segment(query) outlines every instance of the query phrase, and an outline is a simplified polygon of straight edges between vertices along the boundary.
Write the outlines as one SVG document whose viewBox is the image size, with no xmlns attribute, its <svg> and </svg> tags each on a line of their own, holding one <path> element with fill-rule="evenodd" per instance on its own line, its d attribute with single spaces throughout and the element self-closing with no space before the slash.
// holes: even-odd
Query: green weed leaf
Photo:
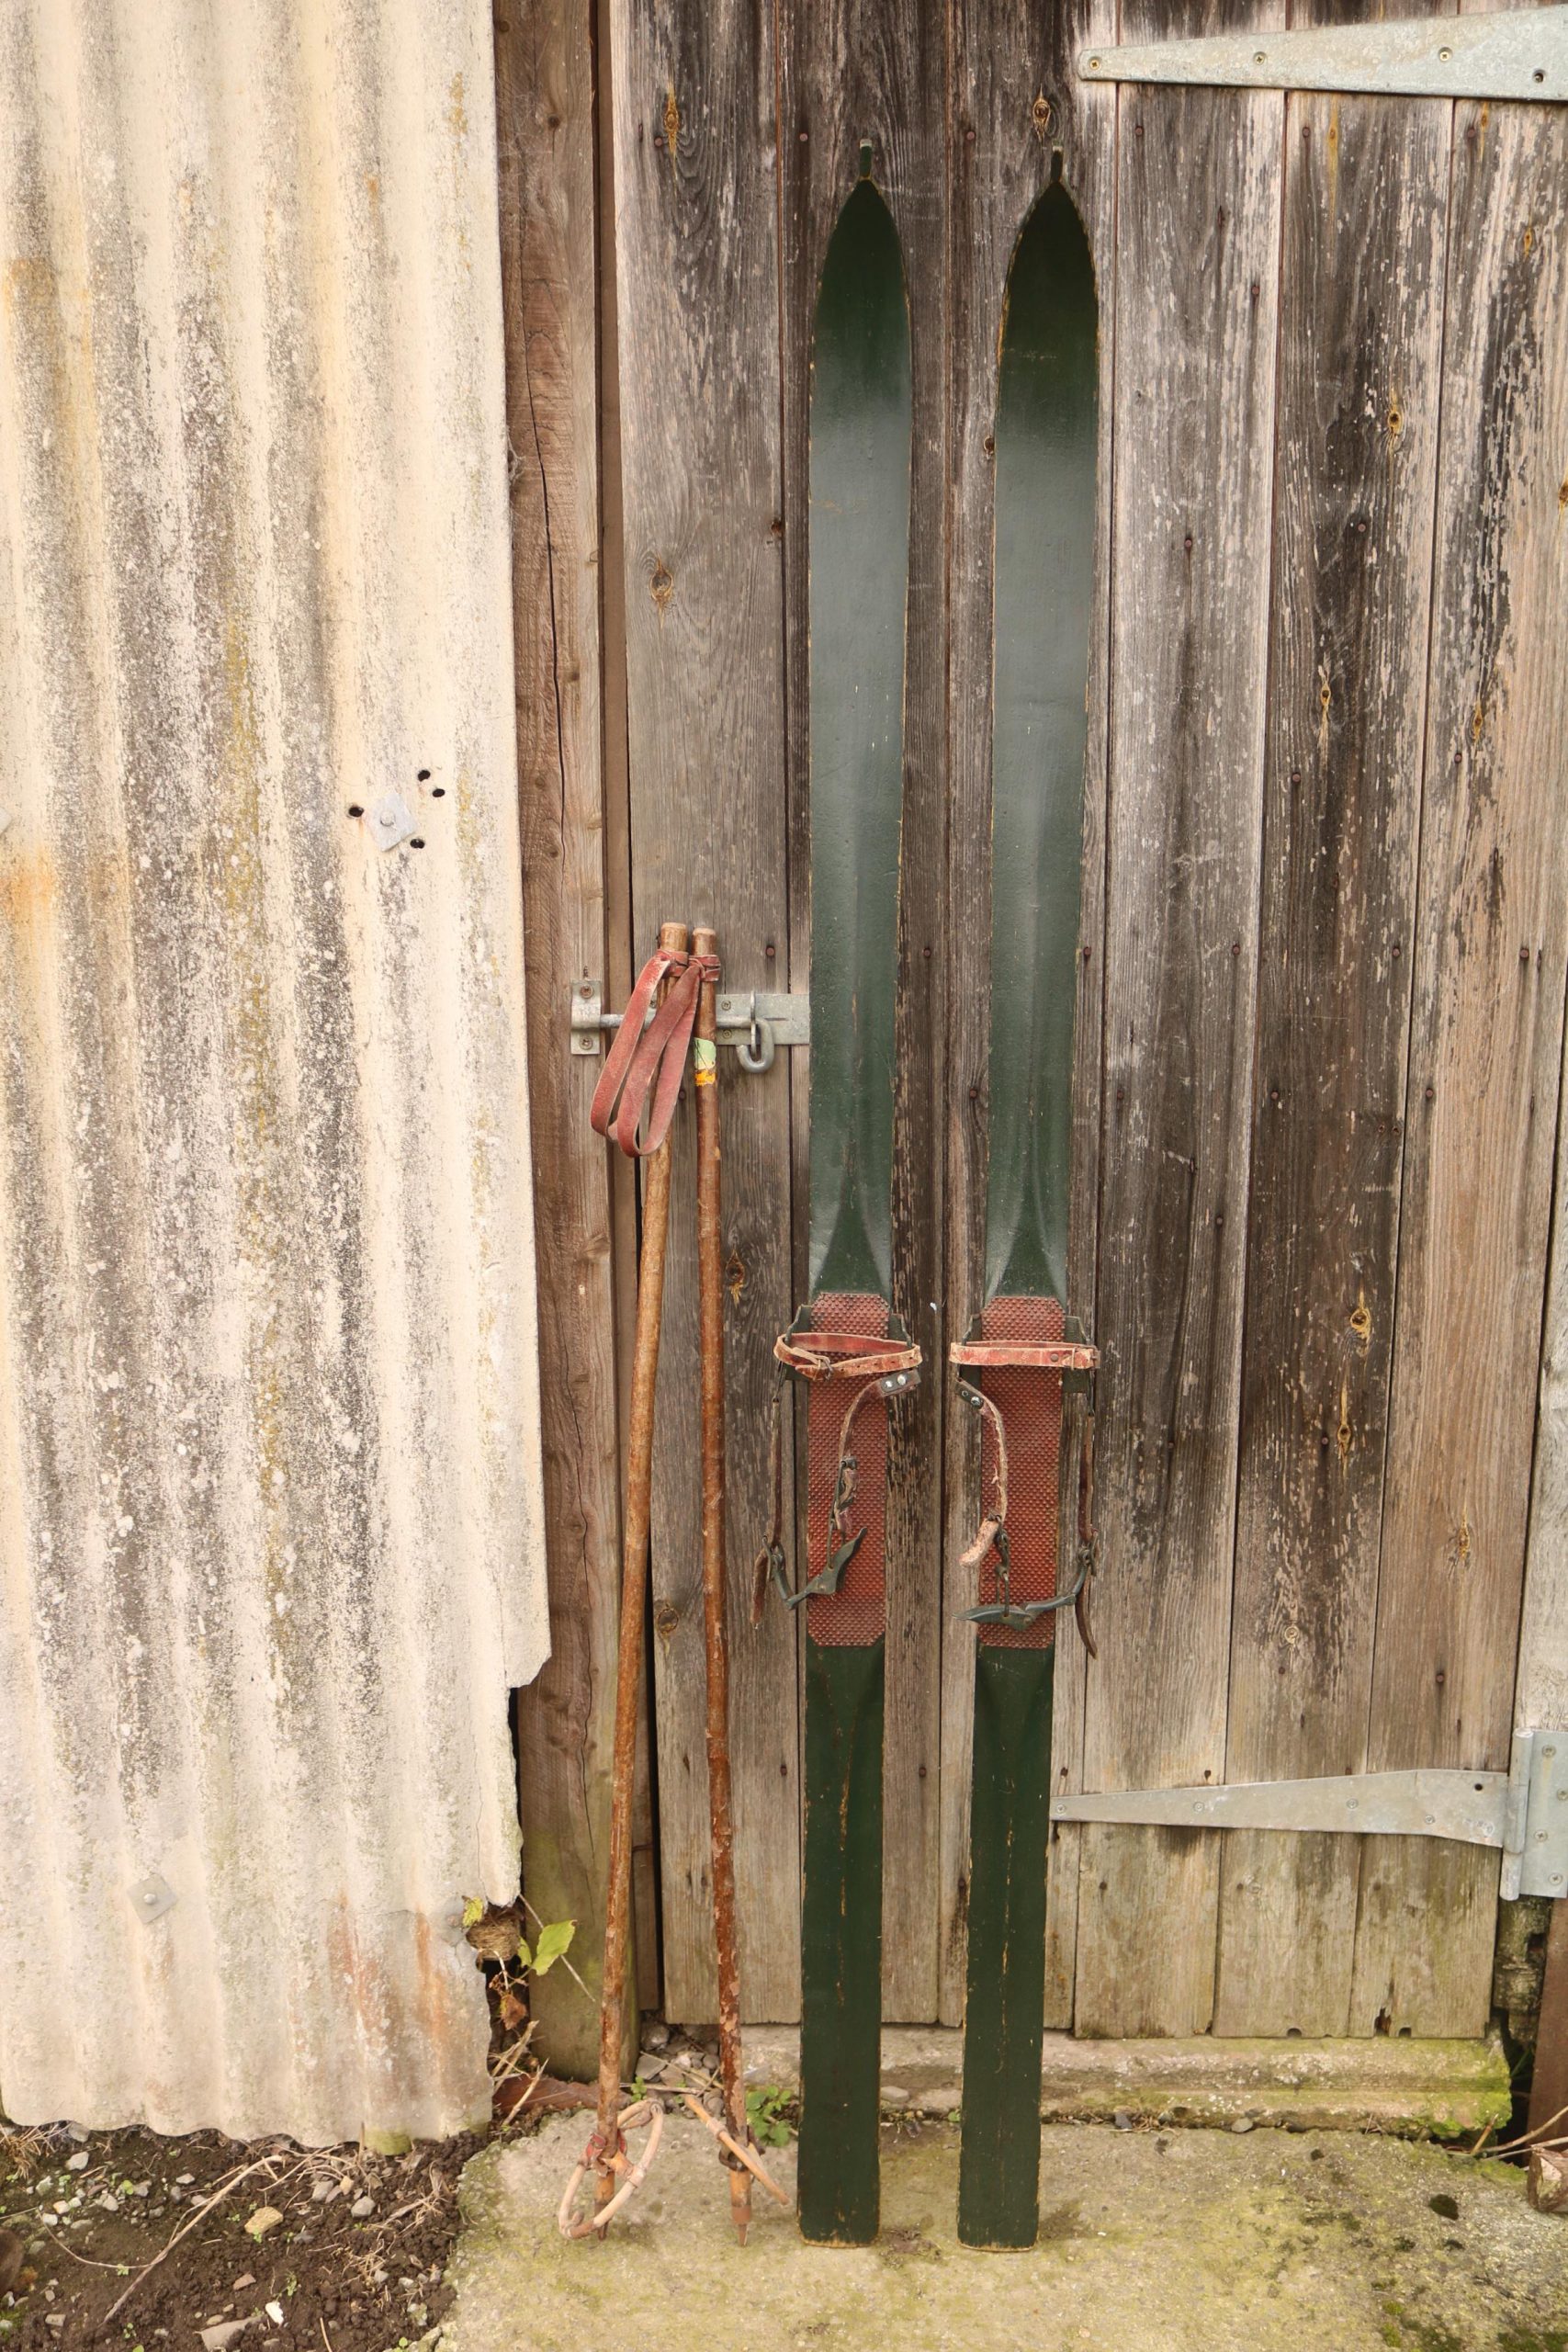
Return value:
<svg viewBox="0 0 1568 2352">
<path fill-rule="evenodd" d="M 549 1923 L 540 1928 L 530 1965 L 535 1974 L 542 1976 L 570 1946 L 575 1933 L 575 1921 Z"/>
</svg>

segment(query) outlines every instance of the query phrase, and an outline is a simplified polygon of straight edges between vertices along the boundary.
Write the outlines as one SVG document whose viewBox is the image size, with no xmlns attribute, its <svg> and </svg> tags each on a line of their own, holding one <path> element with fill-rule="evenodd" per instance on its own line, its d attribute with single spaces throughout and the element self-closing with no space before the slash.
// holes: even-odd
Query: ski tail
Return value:
<svg viewBox="0 0 1568 2352">
<path fill-rule="evenodd" d="M 797 1595 L 807 1618 L 803 1928 L 802 2120 L 797 2195 L 801 2231 L 809 2239 L 845 2244 L 869 2243 L 878 2227 L 883 1760 L 886 1601 L 885 1550 L 888 1403 L 914 1385 L 919 1353 L 891 1321 L 886 1302 L 869 1294 L 819 1297 L 779 1351 L 808 1385 L 807 1549 L 808 1578 Z"/>
</svg>

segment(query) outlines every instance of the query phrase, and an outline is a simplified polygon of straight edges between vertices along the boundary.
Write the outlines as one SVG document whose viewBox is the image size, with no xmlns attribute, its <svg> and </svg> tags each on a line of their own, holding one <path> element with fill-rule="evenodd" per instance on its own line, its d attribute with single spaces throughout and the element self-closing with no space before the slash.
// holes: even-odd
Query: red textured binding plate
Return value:
<svg viewBox="0 0 1568 2352">
<path fill-rule="evenodd" d="M 1062 1389 L 1062 1368 L 1046 1369 L 1031 1363 L 1006 1364 L 991 1361 L 971 1376 L 998 1407 L 1005 1426 L 1009 1465 L 1008 1534 L 1010 1555 L 1010 1597 L 1014 1604 L 1054 1599 L 1057 1589 Z M 1064 1310 L 1060 1301 L 1046 1298 L 1003 1295 L 984 1307 L 979 1345 L 1052 1350 L 1064 1340 Z M 992 1623 L 975 1628 L 983 1645 L 1012 1649 L 1044 1649 L 1055 1638 L 1058 1612 L 1052 1611 L 1020 1629 Z M 983 1434 L 981 1508 L 986 1510 L 995 1490 L 996 1439 L 988 1416 Z M 980 1566 L 977 1602 L 993 1606 L 1001 1597 L 994 1547 Z M 1096 1362 L 1095 1350 L 1080 1351 Z"/>
</svg>

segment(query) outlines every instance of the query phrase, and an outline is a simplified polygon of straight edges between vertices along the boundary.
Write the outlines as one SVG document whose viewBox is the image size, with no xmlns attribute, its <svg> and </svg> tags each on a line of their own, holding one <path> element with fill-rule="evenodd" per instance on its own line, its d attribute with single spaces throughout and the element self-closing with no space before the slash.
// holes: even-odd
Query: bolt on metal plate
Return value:
<svg viewBox="0 0 1568 2352">
<path fill-rule="evenodd" d="M 155 1872 L 132 1884 L 130 1894 L 137 1916 L 146 1924 L 154 1921 L 174 1907 L 178 1898 L 165 1880 Z"/>
<path fill-rule="evenodd" d="M 370 804 L 367 810 L 365 821 L 378 849 L 384 852 L 391 850 L 412 837 L 416 829 L 416 820 L 400 793 L 389 789 Z"/>
</svg>

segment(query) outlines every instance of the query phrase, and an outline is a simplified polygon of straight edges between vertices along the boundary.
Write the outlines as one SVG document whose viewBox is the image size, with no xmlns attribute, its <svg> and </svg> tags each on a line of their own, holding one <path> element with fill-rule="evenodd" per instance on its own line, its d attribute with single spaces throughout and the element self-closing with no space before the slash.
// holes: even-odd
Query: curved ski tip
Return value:
<svg viewBox="0 0 1568 2352">
<path fill-rule="evenodd" d="M 904 276 L 901 244 L 892 213 L 867 164 L 871 151 L 868 145 L 862 148 L 862 173 L 840 209 L 828 244 L 819 288 L 818 308 L 836 280 L 840 284 L 852 276 L 873 279 L 896 274 L 902 288 Z"/>
<path fill-rule="evenodd" d="M 1088 327 L 1091 342 L 1097 337 L 1099 313 L 1097 277 L 1087 227 L 1065 180 L 1055 175 L 1023 220 L 1010 256 L 998 348 L 1004 349 L 1015 306 L 1032 313 L 1029 334 L 1052 338 Z"/>
<path fill-rule="evenodd" d="M 879 394 L 878 407 L 890 400 L 907 419 L 910 396 L 908 296 L 900 241 L 890 209 L 872 177 L 860 178 L 840 209 L 823 262 L 815 312 L 812 357 L 814 390 L 812 429 L 814 439 L 833 418 L 864 426 L 867 401 Z"/>
</svg>

